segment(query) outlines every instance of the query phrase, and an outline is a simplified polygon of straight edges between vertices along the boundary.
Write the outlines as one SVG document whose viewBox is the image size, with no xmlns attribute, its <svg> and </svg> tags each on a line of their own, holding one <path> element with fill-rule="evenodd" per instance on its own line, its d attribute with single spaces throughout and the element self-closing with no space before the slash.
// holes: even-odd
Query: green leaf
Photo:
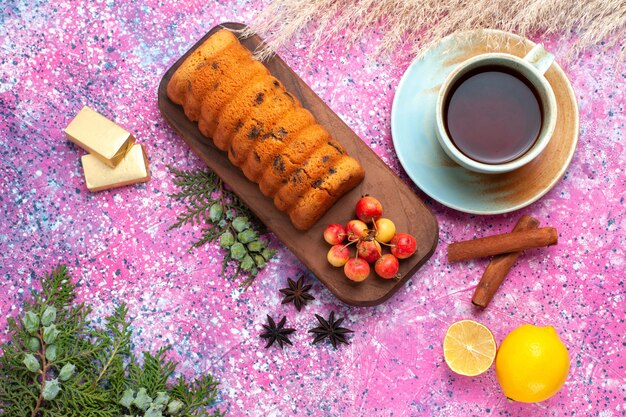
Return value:
<svg viewBox="0 0 626 417">
<path fill-rule="evenodd" d="M 147 393 L 147 392 L 146 388 L 141 387 L 138 391 L 136 397 L 134 399 L 132 404 L 138 408 L 142 410 L 147 410 L 150 405 L 152 401 L 152 399 Z"/>
<path fill-rule="evenodd" d="M 57 309 L 53 306 L 48 306 L 43 313 L 41 319 L 41 324 L 44 326 L 48 326 L 52 324 L 56 319 Z"/>
<path fill-rule="evenodd" d="M 24 316 L 22 320 L 23 323 L 26 330 L 31 334 L 36 334 L 39 330 L 39 325 L 40 323 L 39 316 L 31 311 L 28 311 Z"/>
<path fill-rule="evenodd" d="M 60 332 L 57 328 L 55 324 L 51 324 L 51 325 L 44 327 L 43 334 L 43 341 L 48 344 L 54 343 Z"/>
<path fill-rule="evenodd" d="M 57 396 L 61 388 L 57 379 L 52 379 L 54 380 L 46 381 L 45 386 L 42 392 L 43 399 L 47 400 L 48 401 L 54 400 Z"/>
<path fill-rule="evenodd" d="M 58 378 L 62 381 L 66 381 L 70 379 L 74 374 L 75 372 L 76 366 L 71 363 L 66 363 L 60 370 Z"/>
<path fill-rule="evenodd" d="M 213 405 L 217 397 L 218 390 L 217 389 L 219 383 L 213 379 L 212 375 L 205 375 L 188 384 L 181 376 L 172 388 L 171 392 L 173 397 L 184 403 L 184 406 L 181 413 L 184 414 L 191 410 L 201 407 L 208 407 Z M 216 413 L 215 415 L 220 415 Z"/>
<path fill-rule="evenodd" d="M 265 259 L 260 255 L 254 255 L 254 260 L 257 267 L 260 268 L 260 269 L 265 267 L 266 263 Z"/>
<path fill-rule="evenodd" d="M 161 406 L 160 406 L 153 404 L 145 411 L 144 416 L 145 417 L 163 417 Z"/>
<path fill-rule="evenodd" d="M 254 252 L 260 252 L 264 249 L 264 245 L 262 241 L 257 240 L 249 243 L 248 243 L 247 247 L 249 251 Z"/>
<path fill-rule="evenodd" d="M 174 362 L 167 359 L 166 355 L 170 347 L 159 349 L 154 356 L 148 352 L 143 352 L 143 366 L 141 366 L 135 358 L 129 365 L 129 383 L 133 386 L 146 388 L 149 395 L 156 396 L 159 391 L 166 391 L 168 380 L 177 366 Z"/>
<path fill-rule="evenodd" d="M 98 353 L 95 357 L 99 365 L 97 376 L 93 383 L 101 385 L 113 384 L 117 396 L 121 395 L 124 388 L 123 384 L 118 381 L 125 376 L 125 368 L 124 361 L 132 358 L 130 347 L 132 333 L 130 329 L 130 324 L 127 318 L 128 309 L 125 303 L 123 303 L 116 308 L 111 316 L 105 319 L 105 326 L 106 332 L 102 335 Z"/>
<path fill-rule="evenodd" d="M 156 393 L 158 394 L 157 395 L 153 402 L 153 405 L 161 406 L 165 406 L 168 402 L 170 398 L 168 394 L 166 392 L 160 391 Z"/>
<path fill-rule="evenodd" d="M 268 261 L 273 257 L 276 252 L 275 250 L 269 249 L 268 250 L 267 248 L 262 250 L 261 254 L 266 261 Z"/>
<path fill-rule="evenodd" d="M 217 203 L 216 203 L 212 205 L 211 206 L 209 210 L 209 216 L 210 220 L 214 223 L 220 220 L 221 220 L 222 217 L 224 213 L 224 211 L 221 205 Z"/>
<path fill-rule="evenodd" d="M 256 232 L 250 229 L 248 229 L 238 233 L 237 237 L 238 241 L 244 244 L 246 244 L 250 243 L 254 241 L 258 238 L 258 236 Z"/>
<path fill-rule="evenodd" d="M 131 388 L 127 388 L 123 393 L 122 397 L 119 402 L 119 404 L 128 409 L 130 409 L 134 401 L 135 397 L 135 393 L 133 389 Z"/>
<path fill-rule="evenodd" d="M 239 216 L 234 219 L 232 223 L 233 228 L 238 232 L 241 232 L 251 227 L 251 225 L 247 217 L 243 216 Z"/>
<path fill-rule="evenodd" d="M 60 265 L 49 274 L 47 274 L 45 278 L 41 280 L 42 288 L 40 295 L 41 304 L 51 305 L 57 308 L 57 310 L 61 310 L 63 307 L 71 305 L 75 298 L 75 287 L 71 282 L 69 274 L 65 265 Z"/>
<path fill-rule="evenodd" d="M 57 345 L 55 344 L 51 344 L 47 346 L 46 347 L 45 356 L 48 361 L 53 362 L 56 360 L 57 356 Z"/>
<path fill-rule="evenodd" d="M 220 237 L 220 246 L 225 249 L 229 248 L 235 243 L 235 239 L 231 232 L 224 232 Z"/>
<path fill-rule="evenodd" d="M 247 272 L 250 272 L 255 265 L 254 261 L 251 256 L 247 255 L 242 259 L 242 260 L 240 265 L 243 270 Z"/>
<path fill-rule="evenodd" d="M 28 347 L 32 352 L 36 352 L 37 351 L 41 348 L 41 344 L 38 338 L 36 337 L 30 337 L 28 340 Z"/>
<path fill-rule="evenodd" d="M 185 406 L 184 405 L 181 401 L 177 400 L 172 400 L 167 406 L 167 414 L 174 416 L 179 414 L 183 408 Z"/>
<path fill-rule="evenodd" d="M 41 365 L 39 361 L 33 354 L 29 353 L 27 354 L 26 354 L 24 358 L 23 363 L 30 372 L 37 372 L 41 369 Z"/>
<path fill-rule="evenodd" d="M 246 255 L 246 250 L 242 243 L 238 242 L 237 242 L 230 247 L 230 255 L 233 259 L 240 260 L 244 259 Z"/>
</svg>

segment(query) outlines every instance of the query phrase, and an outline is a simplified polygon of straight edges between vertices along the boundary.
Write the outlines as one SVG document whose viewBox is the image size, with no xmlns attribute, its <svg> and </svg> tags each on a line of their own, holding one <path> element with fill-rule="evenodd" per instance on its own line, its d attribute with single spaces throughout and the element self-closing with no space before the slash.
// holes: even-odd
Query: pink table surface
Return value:
<svg viewBox="0 0 626 417">
<path fill-rule="evenodd" d="M 219 264 L 223 254 L 215 244 L 187 253 L 198 228 L 167 231 L 182 207 L 167 196 L 175 189 L 166 165 L 187 169 L 203 165 L 166 123 L 157 109 L 156 92 L 162 73 L 215 24 L 225 21 L 251 22 L 264 3 L 258 1 L 218 2 L 202 1 L 164 2 L 149 0 L 135 6 L 129 1 L 42 1 L 8 0 L 0 5 L 0 263 L 0 343 L 7 340 L 6 317 L 18 314 L 33 278 L 65 262 L 79 283 L 80 298 L 93 305 L 96 320 L 123 301 L 129 303 L 137 348 L 153 350 L 170 343 L 181 371 L 190 377 L 211 371 L 221 382 L 219 406 L 231 415 L 400 416 L 502 415 L 507 416 L 626 416 L 625 202 L 626 73 L 615 68 L 617 50 L 592 49 L 566 68 L 580 103 L 581 139 L 566 176 L 544 198 L 520 212 L 495 216 L 472 216 L 438 205 L 418 190 L 440 222 L 440 243 L 433 257 L 391 300 L 375 308 L 355 308 L 344 305 L 310 275 L 315 301 L 298 314 L 292 306 L 281 306 L 279 288 L 306 269 L 274 238 L 271 245 L 279 252 L 249 290 L 241 291 L 237 281 L 221 278 Z M 510 403 L 500 393 L 493 368 L 477 378 L 455 376 L 443 362 L 441 343 L 448 324 L 464 318 L 473 318 L 492 328 L 498 342 L 512 329 L 524 323 L 555 326 L 571 355 L 571 372 L 564 388 L 554 397 L 541 404 Z M 396 86 L 412 58 L 401 51 L 388 59 L 368 60 L 369 45 L 346 49 L 339 39 L 313 55 L 313 62 L 306 64 L 308 39 L 302 38 L 279 53 L 382 159 L 408 182 L 394 153 L 390 133 L 390 109 Z M 149 183 L 95 194 L 86 191 L 79 159 L 83 151 L 66 141 L 62 129 L 86 103 L 130 130 L 148 149 L 153 179 Z M 485 259 L 449 265 L 445 258 L 447 243 L 510 230 L 522 211 L 558 228 L 561 240 L 557 246 L 525 253 L 487 310 L 479 313 L 469 301 L 485 265 Z M 327 316 L 332 309 L 345 319 L 345 325 L 355 330 L 349 346 L 312 345 L 307 330 L 315 325 L 314 312 Z M 264 350 L 259 334 L 266 315 L 285 316 L 297 330 L 288 348 Z M 561 58 L 568 43 L 553 39 L 540 39 Z"/>
</svg>

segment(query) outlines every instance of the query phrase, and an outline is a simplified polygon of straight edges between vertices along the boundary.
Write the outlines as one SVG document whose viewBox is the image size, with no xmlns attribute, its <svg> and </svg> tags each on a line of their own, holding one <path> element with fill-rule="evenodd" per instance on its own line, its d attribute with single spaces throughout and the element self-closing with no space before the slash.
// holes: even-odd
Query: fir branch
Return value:
<svg viewBox="0 0 626 417">
<path fill-rule="evenodd" d="M 177 384 L 172 387 L 172 393 L 185 404 L 185 408 L 181 414 L 185 416 L 207 416 L 210 414 L 202 414 L 201 410 L 199 415 L 192 412 L 199 409 L 208 407 L 216 401 L 217 395 L 217 387 L 219 383 L 213 380 L 212 375 L 206 375 L 194 381 L 191 385 L 181 377 L 178 380 Z M 221 416 L 222 414 L 217 414 Z"/>
<path fill-rule="evenodd" d="M 144 361 L 142 366 L 135 360 L 129 364 L 129 372 L 128 387 L 138 386 L 146 388 L 148 395 L 155 397 L 158 392 L 166 389 L 167 381 L 175 370 L 176 364 L 171 361 L 166 359 L 166 353 L 170 347 L 159 349 L 154 356 L 148 352 L 144 352 L 143 357 Z"/>
<path fill-rule="evenodd" d="M 77 378 L 67 381 L 64 387 L 60 392 L 58 398 L 48 403 L 47 408 L 49 415 L 56 416 L 89 417 L 119 417 L 119 406 L 110 406 L 111 399 L 107 392 L 94 387 L 89 384 L 81 383 L 81 376 L 86 377 L 80 374 Z M 81 409 L 69 409 L 68 404 L 79 404 L 83 405 Z"/>
<path fill-rule="evenodd" d="M 186 225 L 203 225 L 200 232 L 200 238 L 191 244 L 189 250 L 195 249 L 218 240 L 225 253 L 222 262 L 222 275 L 226 276 L 229 270 L 233 278 L 244 274 L 242 286 L 246 288 L 250 286 L 258 273 L 274 255 L 275 251 L 268 248 L 268 242 L 259 237 L 266 233 L 265 227 L 235 195 L 226 189 L 222 180 L 214 172 L 202 170 L 183 171 L 172 167 L 168 167 L 174 178 L 173 182 L 179 190 L 169 196 L 184 205 L 183 211 L 177 215 L 176 220 L 168 230 L 176 229 Z"/>
<path fill-rule="evenodd" d="M 40 358 L 41 364 L 41 370 L 38 371 L 40 379 L 37 380 L 35 385 L 40 384 L 39 395 L 38 395 L 34 409 L 32 410 L 31 417 L 37 417 L 43 403 L 44 399 L 43 395 L 46 390 L 47 377 L 48 371 L 54 365 L 47 360 L 46 355 L 46 349 L 47 345 L 44 340 L 43 333 L 43 329 L 40 328 L 38 333 L 35 337 L 39 340 L 41 347 L 37 353 Z"/>
<path fill-rule="evenodd" d="M 131 335 L 130 324 L 127 319 L 128 307 L 123 303 L 116 308 L 112 316 L 107 317 L 105 327 L 108 330 L 106 336 L 102 337 L 104 347 L 101 354 L 98 358 L 99 364 L 101 368 L 96 379 L 94 381 L 95 386 L 105 378 L 108 380 L 114 381 L 119 378 L 120 374 L 124 374 L 123 360 L 131 357 L 130 346 L 130 341 Z M 121 394 L 121 387 L 117 387 Z"/>
<path fill-rule="evenodd" d="M 40 295 L 35 299 L 41 302 L 39 306 L 47 305 L 51 305 L 60 310 L 64 307 L 72 304 L 75 298 L 75 287 L 71 282 L 69 274 L 65 265 L 60 265 L 50 273 L 46 275 L 45 279 L 41 280 L 42 289 Z"/>
<path fill-rule="evenodd" d="M 213 226 L 211 227 L 206 227 L 201 230 L 201 237 L 195 242 L 191 246 L 188 251 L 192 251 L 193 249 L 198 248 L 206 244 L 214 241 L 218 239 L 228 228 L 222 228 Z"/>
<path fill-rule="evenodd" d="M 140 364 L 132 352 L 130 323 L 127 316 L 128 310 L 125 304 L 119 305 L 111 316 L 104 319 L 104 328 L 95 327 L 87 318 L 92 309 L 82 304 L 72 304 L 76 297 L 75 288 L 65 267 L 61 266 L 41 279 L 41 291 L 33 291 L 33 300 L 25 302 L 26 311 L 18 320 L 8 317 L 10 341 L 0 346 L 0 417 L 117 417 L 128 414 L 139 417 L 146 415 L 174 415 L 183 409 L 188 416 L 221 416 L 220 410 L 211 410 L 217 391 L 217 383 L 209 387 L 202 381 L 213 380 L 209 374 L 188 385 L 189 393 L 196 401 L 185 403 L 185 398 L 176 388 L 180 382 L 172 386 L 169 382 L 177 364 L 166 358 L 167 348 L 160 349 L 156 355 L 143 353 L 144 362 Z M 132 402 L 143 393 L 149 393 L 139 400 Z"/>
<path fill-rule="evenodd" d="M 200 205 L 194 204 L 188 204 L 188 210 L 184 212 L 177 215 L 177 219 L 175 223 L 170 226 L 168 230 L 170 230 L 181 227 L 188 224 L 193 226 L 207 222 L 208 220 L 207 216 L 212 203 L 210 201 Z"/>
</svg>

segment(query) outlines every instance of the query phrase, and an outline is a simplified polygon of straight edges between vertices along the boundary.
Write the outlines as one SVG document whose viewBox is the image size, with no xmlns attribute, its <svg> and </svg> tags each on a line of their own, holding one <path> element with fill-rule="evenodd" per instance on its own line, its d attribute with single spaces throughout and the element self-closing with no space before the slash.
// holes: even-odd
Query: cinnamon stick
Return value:
<svg viewBox="0 0 626 417">
<path fill-rule="evenodd" d="M 504 254 L 493 257 L 484 272 L 472 298 L 472 303 L 478 307 L 486 308 L 506 276 L 522 252 L 511 252 L 513 253 Z M 530 229 L 536 229 L 539 224 L 539 220 L 524 214 L 518 221 L 512 232 L 517 232 Z"/>
<path fill-rule="evenodd" d="M 477 239 L 454 243 L 448 245 L 448 261 L 452 262 L 469 259 L 522 251 L 527 249 L 555 245 L 558 241 L 558 234 L 556 229 L 552 227 L 543 227 L 545 228 L 532 229 L 491 236 Z"/>
</svg>

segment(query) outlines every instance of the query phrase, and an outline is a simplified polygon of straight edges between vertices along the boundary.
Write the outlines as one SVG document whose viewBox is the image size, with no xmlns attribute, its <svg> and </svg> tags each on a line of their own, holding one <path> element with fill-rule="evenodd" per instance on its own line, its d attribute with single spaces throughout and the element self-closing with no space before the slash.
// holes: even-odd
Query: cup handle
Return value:
<svg viewBox="0 0 626 417">
<path fill-rule="evenodd" d="M 555 59 L 554 55 L 545 50 L 542 44 L 536 44 L 527 54 L 523 59 L 528 62 L 532 65 L 542 74 L 544 74 L 552 64 Z"/>
</svg>

